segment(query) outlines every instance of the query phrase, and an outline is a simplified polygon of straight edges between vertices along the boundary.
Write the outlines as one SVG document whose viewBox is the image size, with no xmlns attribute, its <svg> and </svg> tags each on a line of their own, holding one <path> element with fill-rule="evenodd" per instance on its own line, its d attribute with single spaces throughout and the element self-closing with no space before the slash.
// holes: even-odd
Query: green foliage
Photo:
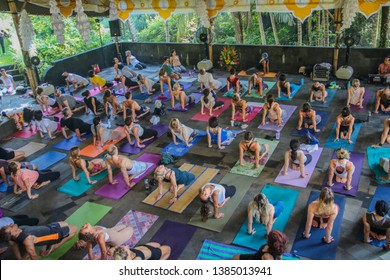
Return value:
<svg viewBox="0 0 390 280">
<path fill-rule="evenodd" d="M 164 20 L 161 18 L 157 16 L 148 16 L 150 17 L 146 17 L 147 27 L 140 31 L 138 37 L 140 42 L 165 42 L 165 33 Z M 138 25 L 135 22 L 136 26 Z"/>
</svg>

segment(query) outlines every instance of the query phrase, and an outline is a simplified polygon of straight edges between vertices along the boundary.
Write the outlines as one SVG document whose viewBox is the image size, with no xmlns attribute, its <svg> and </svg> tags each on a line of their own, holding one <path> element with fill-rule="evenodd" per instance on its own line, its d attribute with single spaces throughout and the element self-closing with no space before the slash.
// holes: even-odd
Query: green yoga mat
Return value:
<svg viewBox="0 0 390 280">
<path fill-rule="evenodd" d="M 112 207 L 102 205 L 90 202 L 86 202 L 70 216 L 65 220 L 70 224 L 76 225 L 80 229 L 85 223 L 89 223 L 93 226 L 105 216 L 112 208 Z M 67 251 L 71 248 L 78 238 L 76 234 L 72 239 L 63 244 L 52 252 L 49 256 L 40 259 L 51 260 L 56 260 L 63 256 Z"/>
<path fill-rule="evenodd" d="M 268 89 L 264 90 L 263 93 L 262 97 L 258 94 L 256 94 L 256 90 L 254 89 L 251 90 L 251 92 L 250 94 L 247 90 L 245 97 L 246 98 L 256 98 L 261 99 L 265 97 L 273 87 L 276 83 L 277 82 L 268 81 L 264 81 L 264 83 L 268 85 Z"/>
<path fill-rule="evenodd" d="M 83 171 L 76 175 L 79 176 L 80 180 L 76 182 L 73 178 L 71 179 L 66 183 L 62 186 L 57 189 L 59 191 L 76 197 L 81 195 L 93 186 L 93 185 L 89 184 Z M 91 180 L 97 180 L 98 182 L 102 180 L 103 178 L 107 177 L 107 172 L 106 170 L 94 176 L 90 176 Z"/>
<path fill-rule="evenodd" d="M 236 192 L 234 196 L 221 208 L 219 210 L 220 213 L 224 213 L 224 217 L 219 219 L 215 219 L 214 217 L 210 217 L 207 222 L 202 222 L 200 212 L 200 207 L 198 210 L 188 223 L 195 226 L 217 232 L 221 232 L 225 226 L 250 187 L 253 182 L 254 182 L 255 178 L 249 178 L 245 176 L 227 173 L 220 183 L 221 184 L 234 185 L 236 188 Z M 210 205 L 211 209 L 213 209 L 211 203 Z M 201 204 L 199 200 L 199 204 Z"/>
<path fill-rule="evenodd" d="M 387 174 L 380 165 L 380 159 L 383 158 L 390 158 L 390 148 L 385 148 L 381 147 L 379 148 L 367 147 L 367 154 L 368 162 L 370 169 L 374 172 L 376 180 L 380 183 L 390 183 L 390 182 L 386 181 L 384 181 L 379 177 L 383 177 L 387 178 Z"/>
<path fill-rule="evenodd" d="M 299 194 L 298 190 L 294 190 L 270 185 L 265 185 L 261 193 L 265 194 L 268 199 L 274 202 L 282 201 L 284 205 L 283 211 L 276 220 L 272 228 L 283 232 L 289 219 L 291 213 L 293 209 L 297 198 Z M 247 234 L 247 227 L 248 219 L 247 217 L 233 241 L 233 244 L 238 245 L 244 246 L 252 249 L 257 250 L 263 245 L 267 243 L 266 236 L 266 230 L 265 226 L 257 222 L 254 218 L 253 223 L 253 227 L 256 231 L 256 233 L 252 235 Z"/>
<path fill-rule="evenodd" d="M 267 158 L 265 162 L 261 159 L 259 168 L 255 169 L 253 168 L 254 164 L 251 162 L 246 161 L 245 165 L 244 166 L 240 166 L 239 159 L 233 168 L 231 169 L 230 173 L 238 174 L 253 177 L 258 177 L 261 173 L 264 168 L 266 163 L 268 160 L 272 155 L 275 149 L 279 142 L 280 141 L 272 141 L 260 138 L 255 138 L 255 141 L 259 142 L 261 144 L 268 144 L 270 147 Z"/>
</svg>

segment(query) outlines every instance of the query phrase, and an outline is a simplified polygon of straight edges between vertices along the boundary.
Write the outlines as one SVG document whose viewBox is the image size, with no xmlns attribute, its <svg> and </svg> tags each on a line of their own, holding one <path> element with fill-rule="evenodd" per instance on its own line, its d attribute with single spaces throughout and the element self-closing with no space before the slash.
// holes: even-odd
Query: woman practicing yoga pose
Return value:
<svg viewBox="0 0 390 280">
<path fill-rule="evenodd" d="M 0 147 L 0 159 L 11 161 L 20 161 L 24 159 L 25 157 L 25 152 L 21 150 L 18 150 L 6 149 L 2 147 Z"/>
<path fill-rule="evenodd" d="M 117 100 L 115 95 L 112 95 L 110 90 L 106 90 L 104 93 L 103 99 L 103 103 L 105 110 L 106 115 L 108 116 L 110 115 L 109 112 L 110 105 L 111 105 L 112 111 L 112 116 L 114 116 L 115 117 L 118 113 L 122 111 L 122 109 L 118 101 Z"/>
<path fill-rule="evenodd" d="M 389 111 L 390 113 L 390 87 L 384 87 L 386 88 L 377 91 L 376 94 L 376 101 L 374 113 L 377 114 L 379 109 L 384 113 L 387 114 Z"/>
<path fill-rule="evenodd" d="M 273 224 L 279 216 L 284 210 L 284 203 L 281 201 L 269 201 L 264 194 L 260 194 L 255 196 L 253 200 L 248 204 L 248 210 L 247 208 L 248 216 L 248 224 L 247 233 L 251 235 L 256 232 L 253 226 L 253 217 L 259 223 L 263 224 L 266 228 L 266 236 L 268 236 L 272 229 Z"/>
<path fill-rule="evenodd" d="M 216 143 L 218 149 L 225 149 L 224 145 L 228 145 L 233 141 L 236 136 L 237 135 L 230 130 L 224 129 L 218 126 L 218 118 L 214 116 L 213 116 L 211 117 L 210 117 L 206 131 L 208 140 L 208 147 L 212 149 L 212 143 Z"/>
<path fill-rule="evenodd" d="M 149 243 L 139 245 L 133 248 L 129 248 L 127 245 L 123 245 L 116 248 L 113 253 L 113 259 L 116 260 L 167 260 L 171 253 L 171 247 L 167 245 L 162 245 L 158 243 L 154 242 L 147 242 Z"/>
<path fill-rule="evenodd" d="M 352 177 L 355 170 L 354 163 L 349 160 L 350 156 L 350 152 L 342 148 L 336 149 L 336 159 L 331 159 L 329 169 L 328 186 L 330 187 L 334 185 L 333 180 L 334 175 L 336 182 L 342 183 L 346 183 L 343 189 L 350 190 L 354 187 L 351 185 Z"/>
<path fill-rule="evenodd" d="M 303 151 L 300 148 L 299 140 L 293 139 L 290 141 L 290 150 L 285 152 L 284 164 L 283 175 L 287 175 L 287 173 L 290 167 L 294 170 L 299 170 L 302 178 L 304 178 L 309 175 L 305 173 L 305 166 L 309 164 L 312 160 L 312 156 L 309 154 L 305 155 Z"/>
<path fill-rule="evenodd" d="M 260 161 L 268 155 L 268 152 L 270 148 L 268 144 L 261 144 L 254 140 L 254 136 L 253 132 L 249 131 L 247 131 L 244 135 L 244 140 L 242 140 L 239 144 L 239 155 L 240 165 L 243 166 L 245 165 L 244 155 L 250 159 L 253 160 L 254 158 L 254 168 L 258 168 L 260 165 Z"/>
<path fill-rule="evenodd" d="M 181 64 L 180 59 L 175 50 L 173 48 L 171 51 L 171 55 L 169 59 L 170 64 L 174 70 L 175 72 L 180 73 L 185 72 L 187 71 L 185 67 Z"/>
<path fill-rule="evenodd" d="M 267 52 L 263 52 L 260 60 L 257 66 L 255 67 L 249 68 L 251 69 L 246 70 L 246 74 L 251 75 L 260 71 L 264 72 L 261 74 L 264 75 L 268 73 L 269 73 L 269 55 Z"/>
<path fill-rule="evenodd" d="M 253 89 L 256 90 L 256 94 L 259 94 L 262 98 L 263 96 L 263 91 L 267 90 L 268 89 L 268 85 L 264 83 L 262 78 L 257 76 L 257 74 L 253 74 L 249 79 L 248 82 L 248 86 L 249 86 L 248 90 L 248 94 L 251 94 L 251 90 Z"/>
<path fill-rule="evenodd" d="M 285 96 L 289 98 L 291 98 L 291 88 L 290 83 L 286 81 L 286 76 L 285 74 L 281 74 L 277 83 L 277 90 L 278 98 L 280 98 L 280 93 L 281 93 Z"/>
<path fill-rule="evenodd" d="M 377 144 L 371 146 L 373 147 L 380 147 L 384 144 L 386 143 L 390 143 L 390 134 L 389 136 L 390 128 L 390 118 L 388 118 L 384 120 L 384 124 L 383 129 L 380 140 L 381 141 Z"/>
<path fill-rule="evenodd" d="M 270 122 L 279 126 L 281 126 L 283 121 L 283 117 L 286 115 L 286 111 L 282 110 L 277 102 L 274 101 L 274 98 L 272 94 L 268 94 L 266 100 L 267 98 L 267 102 L 264 104 L 263 111 L 262 121 L 261 125 L 265 126 L 266 122 L 266 116 L 267 116 Z"/>
<path fill-rule="evenodd" d="M 325 88 L 325 85 L 317 81 L 313 83 L 313 84 L 310 91 L 310 101 L 311 103 L 315 101 L 319 102 L 326 103 L 326 99 L 328 95 L 328 94 Z"/>
<path fill-rule="evenodd" d="M 358 106 L 361 110 L 363 107 L 363 103 L 365 91 L 365 89 L 364 87 L 360 87 L 360 81 L 357 79 L 353 79 L 352 84 L 353 85 L 348 88 L 348 93 L 347 106 L 351 105 Z"/>
<path fill-rule="evenodd" d="M 206 88 L 203 91 L 203 95 L 201 98 L 201 114 L 204 115 L 204 109 L 205 107 L 209 109 L 209 115 L 212 116 L 213 116 L 213 110 L 217 110 L 223 107 L 224 106 L 224 102 L 222 101 L 218 101 L 216 95 L 214 91 Z"/>
<path fill-rule="evenodd" d="M 232 116 L 231 120 L 235 120 L 235 118 L 236 110 L 241 113 L 241 114 L 243 121 L 243 122 L 247 122 L 246 115 L 250 113 L 251 112 L 253 108 L 249 106 L 247 106 L 247 102 L 243 99 L 241 99 L 240 95 L 237 93 L 235 93 L 232 98 Z"/>
<path fill-rule="evenodd" d="M 182 89 L 179 83 L 175 83 L 173 87 L 173 91 L 171 91 L 171 103 L 172 109 L 175 109 L 175 99 L 180 103 L 182 111 L 183 110 L 187 109 L 186 108 L 184 108 L 190 104 L 195 102 L 195 98 L 192 96 L 187 96 L 185 92 Z"/>
<path fill-rule="evenodd" d="M 354 130 L 354 126 L 355 118 L 351 115 L 350 108 L 345 106 L 342 110 L 341 114 L 336 118 L 336 136 L 334 140 L 335 142 L 340 140 L 338 139 L 340 138 L 346 140 L 349 144 L 353 144 L 353 141 L 350 139 L 352 134 Z"/>
<path fill-rule="evenodd" d="M 203 90 L 204 88 L 208 89 L 212 89 L 216 90 L 220 88 L 222 85 L 222 84 L 219 80 L 215 80 L 212 75 L 211 73 L 206 72 L 206 70 L 205 69 L 201 69 L 198 75 L 198 80 L 200 84 L 200 90 Z"/>
<path fill-rule="evenodd" d="M 178 145 L 176 137 L 177 138 L 179 139 L 188 147 L 193 145 L 190 142 L 194 140 L 194 138 L 199 134 L 199 130 L 193 129 L 181 123 L 177 118 L 174 118 L 170 120 L 169 127 L 172 134 L 173 141 L 175 145 Z"/>
<path fill-rule="evenodd" d="M 150 79 L 142 76 L 142 74 L 138 74 L 137 77 L 137 81 L 141 93 L 144 93 L 143 88 L 144 86 L 148 95 L 153 95 L 154 91 L 158 88 L 157 83 Z"/>
<path fill-rule="evenodd" d="M 334 241 L 334 239 L 331 235 L 333 229 L 333 225 L 339 211 L 339 206 L 334 203 L 334 195 L 331 189 L 332 188 L 324 187 L 321 192 L 318 199 L 310 203 L 308 207 L 307 214 L 307 218 L 306 223 L 305 230 L 302 235 L 303 238 L 310 238 L 311 234 L 310 233 L 311 227 L 318 227 L 322 229 L 326 229 L 326 233 L 322 240 L 326 243 L 330 243 Z"/>
<path fill-rule="evenodd" d="M 219 208 L 222 208 L 231 197 L 233 197 L 236 191 L 236 186 L 230 186 L 223 184 L 208 183 L 202 187 L 199 191 L 199 195 L 202 205 L 200 212 L 202 217 L 202 222 L 206 222 L 211 214 L 211 212 L 208 206 L 209 201 L 213 204 L 214 212 L 213 216 L 217 219 L 225 217 L 223 213 L 219 213 Z"/>
<path fill-rule="evenodd" d="M 240 89 L 240 81 L 238 77 L 237 75 L 236 77 L 236 71 L 233 67 L 230 71 L 230 75 L 227 79 L 227 91 L 229 92 L 231 89 L 233 92 L 233 88 L 235 88 L 235 92 L 238 93 L 239 93 Z"/>
<path fill-rule="evenodd" d="M 119 131 L 103 126 L 100 117 L 95 117 L 93 120 L 93 125 L 91 125 L 91 129 L 93 136 L 93 142 L 94 146 L 98 146 L 102 147 L 108 143 L 111 142 L 115 141 L 121 138 L 123 134 Z"/>
<path fill-rule="evenodd" d="M 127 117 L 125 121 L 125 133 L 128 141 L 130 145 L 134 145 L 134 143 L 131 139 L 131 135 L 133 135 L 135 139 L 136 145 L 136 146 L 140 148 L 144 148 L 146 146 L 143 143 L 153 139 L 157 137 L 158 133 L 156 130 L 145 128 L 142 126 L 138 124 L 134 123 L 131 117 Z"/>
<path fill-rule="evenodd" d="M 321 122 L 321 117 L 320 115 L 316 115 L 316 111 L 312 109 L 310 103 L 306 102 L 302 105 L 302 109 L 299 113 L 299 120 L 297 130 L 301 130 L 303 125 L 305 129 L 311 129 L 315 132 L 319 132 L 321 130 L 317 129 L 317 125 Z"/>
</svg>

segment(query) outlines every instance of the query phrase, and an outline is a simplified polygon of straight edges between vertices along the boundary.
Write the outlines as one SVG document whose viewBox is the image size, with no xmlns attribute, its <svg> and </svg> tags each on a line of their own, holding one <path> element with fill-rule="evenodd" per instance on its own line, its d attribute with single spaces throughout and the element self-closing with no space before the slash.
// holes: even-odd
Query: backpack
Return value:
<svg viewBox="0 0 390 280">
<path fill-rule="evenodd" d="M 166 115 L 166 111 L 165 104 L 159 100 L 156 100 L 155 103 L 155 108 L 153 114 L 154 115 L 158 116 L 162 116 Z"/>
<path fill-rule="evenodd" d="M 175 162 L 176 161 L 175 156 L 174 158 L 171 154 L 167 153 L 163 153 L 160 160 L 160 164 L 167 165 L 168 165 Z"/>
</svg>

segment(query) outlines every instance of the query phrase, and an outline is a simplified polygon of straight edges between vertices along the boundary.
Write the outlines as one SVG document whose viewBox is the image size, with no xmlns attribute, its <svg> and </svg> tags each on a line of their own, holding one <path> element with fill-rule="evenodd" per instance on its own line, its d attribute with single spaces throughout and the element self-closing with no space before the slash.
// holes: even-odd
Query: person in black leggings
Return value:
<svg viewBox="0 0 390 280">
<path fill-rule="evenodd" d="M 120 246 L 115 249 L 113 253 L 113 259 L 116 260 L 167 260 L 171 253 L 171 247 L 166 245 L 162 245 L 158 243 L 154 242 L 148 242 L 147 244 L 139 245 L 133 248 L 132 249 L 125 245 Z"/>
</svg>

